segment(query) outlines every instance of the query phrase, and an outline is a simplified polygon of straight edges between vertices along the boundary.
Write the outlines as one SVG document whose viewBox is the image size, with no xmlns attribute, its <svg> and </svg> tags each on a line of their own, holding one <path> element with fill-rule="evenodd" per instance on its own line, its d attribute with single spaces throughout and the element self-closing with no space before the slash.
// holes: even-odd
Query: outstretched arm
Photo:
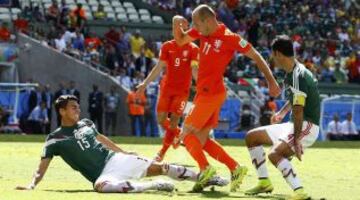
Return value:
<svg viewBox="0 0 360 200">
<path fill-rule="evenodd" d="M 113 142 L 108 138 L 105 136 L 101 134 L 98 134 L 96 137 L 96 139 L 106 147 L 111 150 L 115 152 L 120 152 L 126 154 L 135 154 L 133 153 L 127 152 L 125 151 L 119 147 Z"/>
<path fill-rule="evenodd" d="M 16 189 L 19 190 L 30 190 L 34 189 L 36 185 L 40 182 L 45 174 L 52 159 L 50 158 L 43 158 L 45 159 L 41 159 L 40 164 L 39 162 L 38 168 L 35 173 L 34 172 L 33 178 L 31 182 L 28 186 L 24 187 L 25 186 L 17 186 Z"/>
<path fill-rule="evenodd" d="M 268 83 L 269 90 L 269 94 L 274 97 L 277 97 L 281 92 L 281 90 L 274 77 L 269 67 L 266 62 L 263 58 L 258 52 L 257 50 L 252 47 L 251 48 L 245 55 L 246 56 L 250 58 L 255 62 L 257 66 L 264 75 Z"/>
<path fill-rule="evenodd" d="M 184 32 L 184 27 L 188 24 L 187 20 L 183 17 L 179 15 L 177 15 L 173 17 L 173 32 L 174 38 L 176 42 L 179 46 L 183 46 L 183 45 L 191 42 L 195 40 L 195 38 L 192 38 L 188 33 L 189 31 Z"/>
<path fill-rule="evenodd" d="M 137 86 L 137 93 L 144 93 L 145 90 L 148 84 L 155 80 L 160 74 L 165 66 L 166 66 L 166 63 L 164 61 L 160 60 L 159 60 L 157 64 L 155 66 L 151 71 L 149 75 L 148 75 L 144 81 Z"/>
</svg>

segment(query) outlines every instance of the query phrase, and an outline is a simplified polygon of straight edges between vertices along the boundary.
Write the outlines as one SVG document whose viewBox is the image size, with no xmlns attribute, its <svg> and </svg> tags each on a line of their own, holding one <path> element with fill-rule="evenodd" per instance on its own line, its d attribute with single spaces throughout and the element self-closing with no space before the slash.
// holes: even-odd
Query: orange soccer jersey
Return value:
<svg viewBox="0 0 360 200">
<path fill-rule="evenodd" d="M 157 108 L 157 112 L 168 112 L 173 113 L 177 115 L 182 115 L 184 109 L 188 98 L 191 84 L 192 76 L 192 62 L 198 60 L 198 47 L 192 43 L 185 45 L 181 47 L 176 44 L 175 40 L 171 40 L 164 43 L 161 49 L 160 54 L 160 60 L 166 62 L 166 73 L 161 81 L 160 92 Z"/>
<path fill-rule="evenodd" d="M 225 25 L 220 24 L 218 28 L 212 35 L 208 36 L 203 36 L 197 31 L 193 28 L 188 32 L 189 36 L 195 39 L 200 39 L 200 53 L 199 68 L 197 84 L 197 95 L 212 95 L 218 93 L 225 92 L 225 87 L 223 81 L 223 75 L 227 66 L 233 57 L 235 52 L 245 53 L 251 49 L 251 44 L 237 34 L 234 33 L 227 29 Z"/>
<path fill-rule="evenodd" d="M 198 129 L 210 127 L 215 128 L 217 125 L 219 113 L 222 105 L 226 98 L 226 91 L 223 79 L 223 75 L 227 66 L 233 57 L 235 52 L 246 53 L 252 48 L 251 44 L 226 28 L 224 24 L 220 24 L 218 28 L 214 33 L 207 37 L 203 36 L 197 31 L 194 29 L 189 30 L 189 36 L 195 39 L 200 39 L 200 49 L 199 69 L 197 83 L 197 95 L 194 102 L 194 106 L 185 120 L 185 124 L 193 126 Z"/>
</svg>

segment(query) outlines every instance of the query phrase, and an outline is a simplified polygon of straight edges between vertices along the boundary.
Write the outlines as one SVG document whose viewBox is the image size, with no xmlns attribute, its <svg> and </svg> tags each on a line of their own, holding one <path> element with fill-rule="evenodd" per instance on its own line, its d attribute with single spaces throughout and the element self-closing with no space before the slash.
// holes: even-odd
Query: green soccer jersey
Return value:
<svg viewBox="0 0 360 200">
<path fill-rule="evenodd" d="M 293 107 L 294 95 L 299 94 L 307 97 L 305 99 L 304 112 L 304 120 L 311 122 L 319 126 L 320 114 L 320 98 L 317 85 L 317 80 L 309 70 L 302 64 L 297 61 L 296 60 L 296 64 L 292 72 L 286 74 L 285 81 L 286 94 L 287 98 Z"/>
<path fill-rule="evenodd" d="M 69 165 L 75 170 L 80 172 L 85 178 L 94 183 L 101 173 L 106 163 L 114 153 L 110 150 L 107 149 L 104 145 L 97 141 L 96 136 L 99 134 L 94 125 L 92 121 L 87 119 L 80 120 L 76 125 L 69 127 L 61 127 L 56 130 L 48 135 L 44 148 L 42 158 L 51 158 L 58 155 Z"/>
</svg>

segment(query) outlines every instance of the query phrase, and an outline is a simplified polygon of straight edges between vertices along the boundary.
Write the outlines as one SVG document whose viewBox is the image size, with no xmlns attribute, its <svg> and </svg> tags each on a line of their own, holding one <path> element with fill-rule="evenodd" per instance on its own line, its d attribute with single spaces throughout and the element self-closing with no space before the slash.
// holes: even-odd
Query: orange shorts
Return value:
<svg viewBox="0 0 360 200">
<path fill-rule="evenodd" d="M 162 91 L 160 91 L 160 92 L 157 105 L 157 112 L 163 112 L 172 113 L 176 115 L 181 116 L 183 113 L 184 109 L 185 109 L 188 98 L 188 95 L 176 95 L 162 94 Z"/>
<path fill-rule="evenodd" d="M 195 97 L 194 104 L 186 118 L 184 122 L 185 126 L 192 126 L 195 128 L 200 130 L 206 128 L 213 128 L 217 127 L 218 123 L 218 120 L 221 109 L 221 107 L 224 102 L 226 98 L 226 93 L 219 93 L 221 94 L 216 94 L 211 96 L 207 96 L 201 95 Z"/>
</svg>

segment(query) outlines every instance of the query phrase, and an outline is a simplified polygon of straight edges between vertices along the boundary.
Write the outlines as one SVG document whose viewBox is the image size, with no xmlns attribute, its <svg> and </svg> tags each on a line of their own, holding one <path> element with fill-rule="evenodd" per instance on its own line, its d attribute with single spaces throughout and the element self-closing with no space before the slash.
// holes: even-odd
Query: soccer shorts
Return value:
<svg viewBox="0 0 360 200">
<path fill-rule="evenodd" d="M 164 94 L 163 90 L 162 92 L 161 90 L 160 92 L 157 105 L 157 112 L 163 112 L 172 113 L 176 115 L 181 116 L 183 113 L 188 99 L 188 95 L 174 95 Z"/>
<path fill-rule="evenodd" d="M 121 153 L 115 153 L 106 164 L 102 172 L 96 181 L 94 185 L 101 182 L 108 181 L 114 182 L 118 181 L 134 179 L 139 179 L 146 176 L 147 170 L 153 162 L 153 161 L 145 158 L 134 155 L 130 155 Z"/>
<path fill-rule="evenodd" d="M 260 127 L 261 129 L 265 129 L 268 135 L 272 141 L 274 146 L 275 145 L 283 141 L 287 143 L 291 148 L 294 152 L 294 126 L 292 122 L 288 122 L 286 123 L 277 124 L 269 125 L 264 127 Z M 299 137 L 302 145 L 303 149 L 310 147 L 317 140 L 319 133 L 319 126 L 307 121 L 303 121 L 302 130 Z"/>
<path fill-rule="evenodd" d="M 224 102 L 226 98 L 226 93 L 219 93 L 221 94 L 217 94 L 210 96 L 199 95 L 195 97 L 194 103 L 192 108 L 190 110 L 184 122 L 185 126 L 190 126 L 195 127 L 195 128 L 200 130 L 204 128 L 216 128 L 218 124 L 219 115 L 221 110 L 221 107 Z"/>
</svg>

